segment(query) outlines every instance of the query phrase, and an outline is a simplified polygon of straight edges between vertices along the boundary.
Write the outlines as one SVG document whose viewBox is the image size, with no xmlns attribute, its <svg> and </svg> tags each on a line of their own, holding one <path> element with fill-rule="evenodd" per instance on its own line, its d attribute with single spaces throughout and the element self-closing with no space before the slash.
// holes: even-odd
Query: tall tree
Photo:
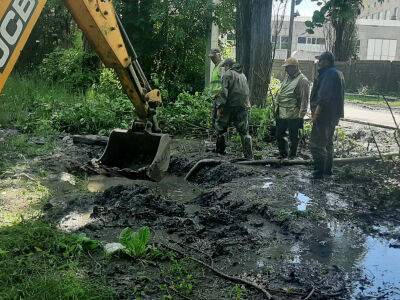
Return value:
<svg viewBox="0 0 400 300">
<path fill-rule="evenodd" d="M 237 40 L 237 52 L 238 60 L 244 67 L 244 71 L 248 78 L 250 87 L 250 98 L 253 105 L 260 106 L 264 106 L 266 102 L 268 87 L 270 81 L 272 58 L 271 31 L 272 7 L 273 1 L 257 0 L 238 0 L 237 5 L 237 22 L 236 26 Z"/>
</svg>

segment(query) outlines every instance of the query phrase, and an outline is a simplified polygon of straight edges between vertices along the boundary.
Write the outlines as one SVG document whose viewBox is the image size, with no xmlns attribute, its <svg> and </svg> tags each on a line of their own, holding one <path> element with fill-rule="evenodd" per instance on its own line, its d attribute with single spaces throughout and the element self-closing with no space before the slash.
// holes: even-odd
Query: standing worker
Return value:
<svg viewBox="0 0 400 300">
<path fill-rule="evenodd" d="M 213 98 L 214 104 L 213 102 L 212 120 L 212 124 L 215 128 L 215 121 L 217 116 L 216 113 L 216 108 L 215 104 L 220 96 L 221 96 L 222 86 L 222 77 L 224 73 L 223 62 L 221 52 L 218 48 L 213 48 L 210 52 L 209 56 L 211 60 L 215 66 L 212 72 L 210 85 L 209 89 Z"/>
<path fill-rule="evenodd" d="M 311 99 L 311 104 L 312 120 L 313 124 L 310 143 L 311 147 L 311 151 L 314 161 L 314 166 L 313 179 L 322 179 L 324 175 L 332 176 L 333 158 L 333 140 L 335 129 L 339 122 L 340 118 L 344 117 L 344 106 L 345 84 L 343 73 L 336 69 L 335 64 L 335 58 L 332 52 L 325 52 L 318 56 L 318 78 L 312 92 Z"/>
<path fill-rule="evenodd" d="M 230 124 L 233 123 L 241 139 L 243 149 L 244 157 L 249 160 L 253 159 L 252 139 L 249 134 L 248 113 L 250 108 L 249 93 L 249 88 L 246 76 L 243 74 L 242 67 L 231 59 L 227 59 L 222 66 L 225 67 L 225 73 L 222 78 L 222 90 L 221 95 L 216 102 L 217 116 L 215 124 L 217 134 L 216 153 L 225 154 L 226 144 L 226 133 Z"/>
<path fill-rule="evenodd" d="M 300 138 L 300 129 L 302 129 L 304 124 L 304 118 L 307 112 L 310 93 L 310 85 L 305 75 L 302 74 L 299 68 L 299 64 L 297 59 L 293 57 L 289 57 L 283 65 L 288 76 L 283 83 L 277 98 L 276 104 L 277 108 L 276 114 L 277 118 L 277 141 L 280 154 L 280 158 L 287 158 L 294 159 L 297 155 L 297 151 Z M 289 131 L 290 148 L 286 136 L 286 131 Z"/>
</svg>

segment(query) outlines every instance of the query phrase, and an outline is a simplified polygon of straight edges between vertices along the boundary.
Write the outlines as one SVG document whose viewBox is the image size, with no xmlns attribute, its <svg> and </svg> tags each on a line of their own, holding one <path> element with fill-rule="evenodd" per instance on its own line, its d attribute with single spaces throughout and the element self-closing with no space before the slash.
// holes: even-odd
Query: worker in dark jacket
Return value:
<svg viewBox="0 0 400 300">
<path fill-rule="evenodd" d="M 216 102 L 217 114 L 217 118 L 215 123 L 215 127 L 217 132 L 217 138 L 216 149 L 217 153 L 224 154 L 226 146 L 226 133 L 230 123 L 234 124 L 240 136 L 243 148 L 243 152 L 246 159 L 253 159 L 252 140 L 251 136 L 249 135 L 248 122 L 248 112 L 250 107 L 249 96 L 249 88 L 246 76 L 243 74 L 241 66 L 237 64 L 231 59 L 227 59 L 224 63 L 225 73 L 222 78 L 222 88 L 221 95 Z"/>
<path fill-rule="evenodd" d="M 310 143 L 314 162 L 314 168 L 313 179 L 321 179 L 325 175 L 332 175 L 333 157 L 333 140 L 335 129 L 339 122 L 340 118 L 344 117 L 344 102 L 345 84 L 342 72 L 338 71 L 335 66 L 335 56 L 330 52 L 323 52 L 318 58 L 319 73 L 312 92 L 310 102 L 313 124 Z"/>
</svg>

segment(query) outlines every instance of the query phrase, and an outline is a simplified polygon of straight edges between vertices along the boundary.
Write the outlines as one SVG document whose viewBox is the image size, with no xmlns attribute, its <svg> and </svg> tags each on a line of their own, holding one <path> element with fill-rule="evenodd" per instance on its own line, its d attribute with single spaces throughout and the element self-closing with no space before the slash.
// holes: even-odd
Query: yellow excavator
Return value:
<svg viewBox="0 0 400 300">
<path fill-rule="evenodd" d="M 161 103 L 160 91 L 152 89 L 139 63 L 134 49 L 124 29 L 111 0 L 63 0 L 81 30 L 106 67 L 113 68 L 118 76 L 125 91 L 134 106 L 138 119 L 134 121 L 131 129 L 127 130 L 116 129 L 111 132 L 104 154 L 97 162 L 106 168 L 129 170 L 129 174 L 135 173 L 144 175 L 149 180 L 160 181 L 168 168 L 170 156 L 170 136 L 166 134 L 161 134 L 156 119 L 156 109 Z M 0 92 L 1 92 L 17 61 L 21 52 L 29 37 L 45 5 L 47 0 L 0 0 Z"/>
</svg>

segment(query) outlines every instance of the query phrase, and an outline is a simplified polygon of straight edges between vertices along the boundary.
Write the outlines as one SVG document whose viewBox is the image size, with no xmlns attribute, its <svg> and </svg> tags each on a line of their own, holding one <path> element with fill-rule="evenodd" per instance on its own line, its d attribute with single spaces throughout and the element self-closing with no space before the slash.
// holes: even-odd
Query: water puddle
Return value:
<svg viewBox="0 0 400 300">
<path fill-rule="evenodd" d="M 67 232 L 71 232 L 76 231 L 93 222 L 93 219 L 90 218 L 91 212 L 83 212 L 85 213 L 77 212 L 72 212 L 67 215 L 63 217 L 58 225 L 59 229 L 60 229 Z"/>
<path fill-rule="evenodd" d="M 299 192 L 297 192 L 294 197 L 297 203 L 297 210 L 300 211 L 306 211 L 306 210 L 308 206 L 312 200 L 311 198 L 304 194 Z"/>
<path fill-rule="evenodd" d="M 267 181 L 267 183 L 266 181 L 262 187 L 264 189 L 268 189 L 272 187 L 273 186 L 273 182 L 271 181 Z"/>
<path fill-rule="evenodd" d="M 348 203 L 340 198 L 340 195 L 333 193 L 326 193 L 327 205 L 332 209 L 344 209 L 348 208 Z"/>
<path fill-rule="evenodd" d="M 363 273 L 363 279 L 357 286 L 353 295 L 356 299 L 370 299 L 370 297 L 378 299 L 400 299 L 400 249 L 391 248 L 389 240 L 379 239 L 371 237 L 367 237 L 365 244 L 366 245 L 365 254 L 359 265 Z"/>
</svg>

